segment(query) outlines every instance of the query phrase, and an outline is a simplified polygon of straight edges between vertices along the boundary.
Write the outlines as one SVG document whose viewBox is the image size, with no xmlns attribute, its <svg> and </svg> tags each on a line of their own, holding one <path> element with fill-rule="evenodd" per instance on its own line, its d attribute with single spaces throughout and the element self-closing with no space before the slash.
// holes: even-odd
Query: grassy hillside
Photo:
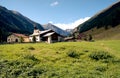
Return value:
<svg viewBox="0 0 120 78">
<path fill-rule="evenodd" d="M 110 41 L 106 41 L 86 42 L 64 42 L 51 44 L 41 43 L 36 43 L 16 44 L 12 44 L 0 45 L 0 77 L 3 78 L 28 78 L 73 78 L 120 78 L 120 47 L 119 49 L 120 44 L 120 40 L 112 40 Z"/>
<path fill-rule="evenodd" d="M 76 28 L 75 27 L 74 32 L 81 33 L 86 33 L 86 35 L 91 34 L 96 37 L 94 38 L 97 39 L 106 39 L 106 38 L 110 39 L 108 38 L 113 39 L 120 39 L 120 35 L 119 32 L 120 34 L 119 28 L 120 30 L 120 1 L 118 1 L 118 2 L 101 11 L 102 12 L 99 12 L 92 17 L 88 20 L 85 22 L 81 24 Z M 115 36 L 117 37 L 112 37 Z"/>
<path fill-rule="evenodd" d="M 94 28 L 91 30 L 87 30 L 89 31 L 84 32 L 84 34 L 91 34 L 95 40 L 120 40 L 120 25 L 117 26 L 113 28 L 110 28 L 106 30 L 103 29 L 105 28 L 100 28 L 98 29 Z"/>
</svg>

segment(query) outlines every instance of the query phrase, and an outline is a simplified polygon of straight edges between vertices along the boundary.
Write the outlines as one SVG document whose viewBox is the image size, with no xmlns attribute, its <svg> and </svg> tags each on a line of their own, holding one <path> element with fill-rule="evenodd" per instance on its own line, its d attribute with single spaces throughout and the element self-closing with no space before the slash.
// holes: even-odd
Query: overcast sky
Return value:
<svg viewBox="0 0 120 78">
<path fill-rule="evenodd" d="M 41 24 L 45 24 L 50 23 L 54 24 L 63 29 L 72 29 L 79 25 L 80 24 L 87 20 L 95 14 L 100 11 L 106 8 L 112 4 L 118 1 L 119 0 L 0 0 L 0 5 L 5 7 L 11 10 L 14 10 L 19 12 L 25 16 L 36 22 L 40 23 Z"/>
</svg>

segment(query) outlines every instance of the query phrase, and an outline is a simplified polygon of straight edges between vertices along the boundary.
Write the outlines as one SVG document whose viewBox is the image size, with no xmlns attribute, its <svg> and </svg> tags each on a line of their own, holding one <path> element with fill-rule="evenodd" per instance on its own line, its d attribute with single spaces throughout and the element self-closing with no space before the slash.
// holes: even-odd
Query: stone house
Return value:
<svg viewBox="0 0 120 78">
<path fill-rule="evenodd" d="M 7 42 L 9 43 L 22 42 L 29 42 L 29 36 L 24 35 L 24 34 L 13 33 L 7 37 Z"/>
</svg>

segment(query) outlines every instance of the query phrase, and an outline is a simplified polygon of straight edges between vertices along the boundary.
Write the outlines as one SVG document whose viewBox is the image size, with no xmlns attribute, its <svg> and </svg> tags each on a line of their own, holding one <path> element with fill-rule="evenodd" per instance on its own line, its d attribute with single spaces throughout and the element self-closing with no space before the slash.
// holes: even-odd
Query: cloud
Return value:
<svg viewBox="0 0 120 78">
<path fill-rule="evenodd" d="M 53 21 L 52 21 L 47 22 L 53 24 Z"/>
<path fill-rule="evenodd" d="M 86 18 L 81 18 L 71 23 L 66 24 L 62 23 L 56 23 L 50 22 L 53 24 L 59 27 L 60 28 L 65 30 L 66 29 L 74 29 L 76 27 L 89 19 L 91 18 L 89 17 L 84 17 Z"/>
<path fill-rule="evenodd" d="M 51 2 L 50 6 L 56 6 L 60 3 L 57 1 L 56 1 L 52 3 Z"/>
</svg>

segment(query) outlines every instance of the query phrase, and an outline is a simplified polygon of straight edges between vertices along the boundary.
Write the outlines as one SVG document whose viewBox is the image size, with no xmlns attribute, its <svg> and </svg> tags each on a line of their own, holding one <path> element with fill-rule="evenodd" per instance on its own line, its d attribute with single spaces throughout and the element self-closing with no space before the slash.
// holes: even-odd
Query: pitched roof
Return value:
<svg viewBox="0 0 120 78">
<path fill-rule="evenodd" d="M 41 30 L 40 34 L 43 34 L 52 30 L 50 29 L 42 31 Z"/>
<path fill-rule="evenodd" d="M 50 36 L 56 32 L 51 32 L 44 35 L 44 37 L 46 37 Z"/>
<path fill-rule="evenodd" d="M 35 36 L 42 35 L 44 37 L 52 35 L 53 32 L 58 34 L 59 35 L 63 37 L 63 36 L 59 34 L 53 30 L 52 29 L 48 29 L 48 30 L 41 31 L 38 33 L 34 33 L 29 36 Z"/>
<path fill-rule="evenodd" d="M 13 33 L 12 33 L 12 35 L 14 35 L 18 37 L 29 37 L 23 34 Z"/>
<path fill-rule="evenodd" d="M 74 37 L 67 37 L 63 40 L 69 40 L 74 39 Z"/>
</svg>

